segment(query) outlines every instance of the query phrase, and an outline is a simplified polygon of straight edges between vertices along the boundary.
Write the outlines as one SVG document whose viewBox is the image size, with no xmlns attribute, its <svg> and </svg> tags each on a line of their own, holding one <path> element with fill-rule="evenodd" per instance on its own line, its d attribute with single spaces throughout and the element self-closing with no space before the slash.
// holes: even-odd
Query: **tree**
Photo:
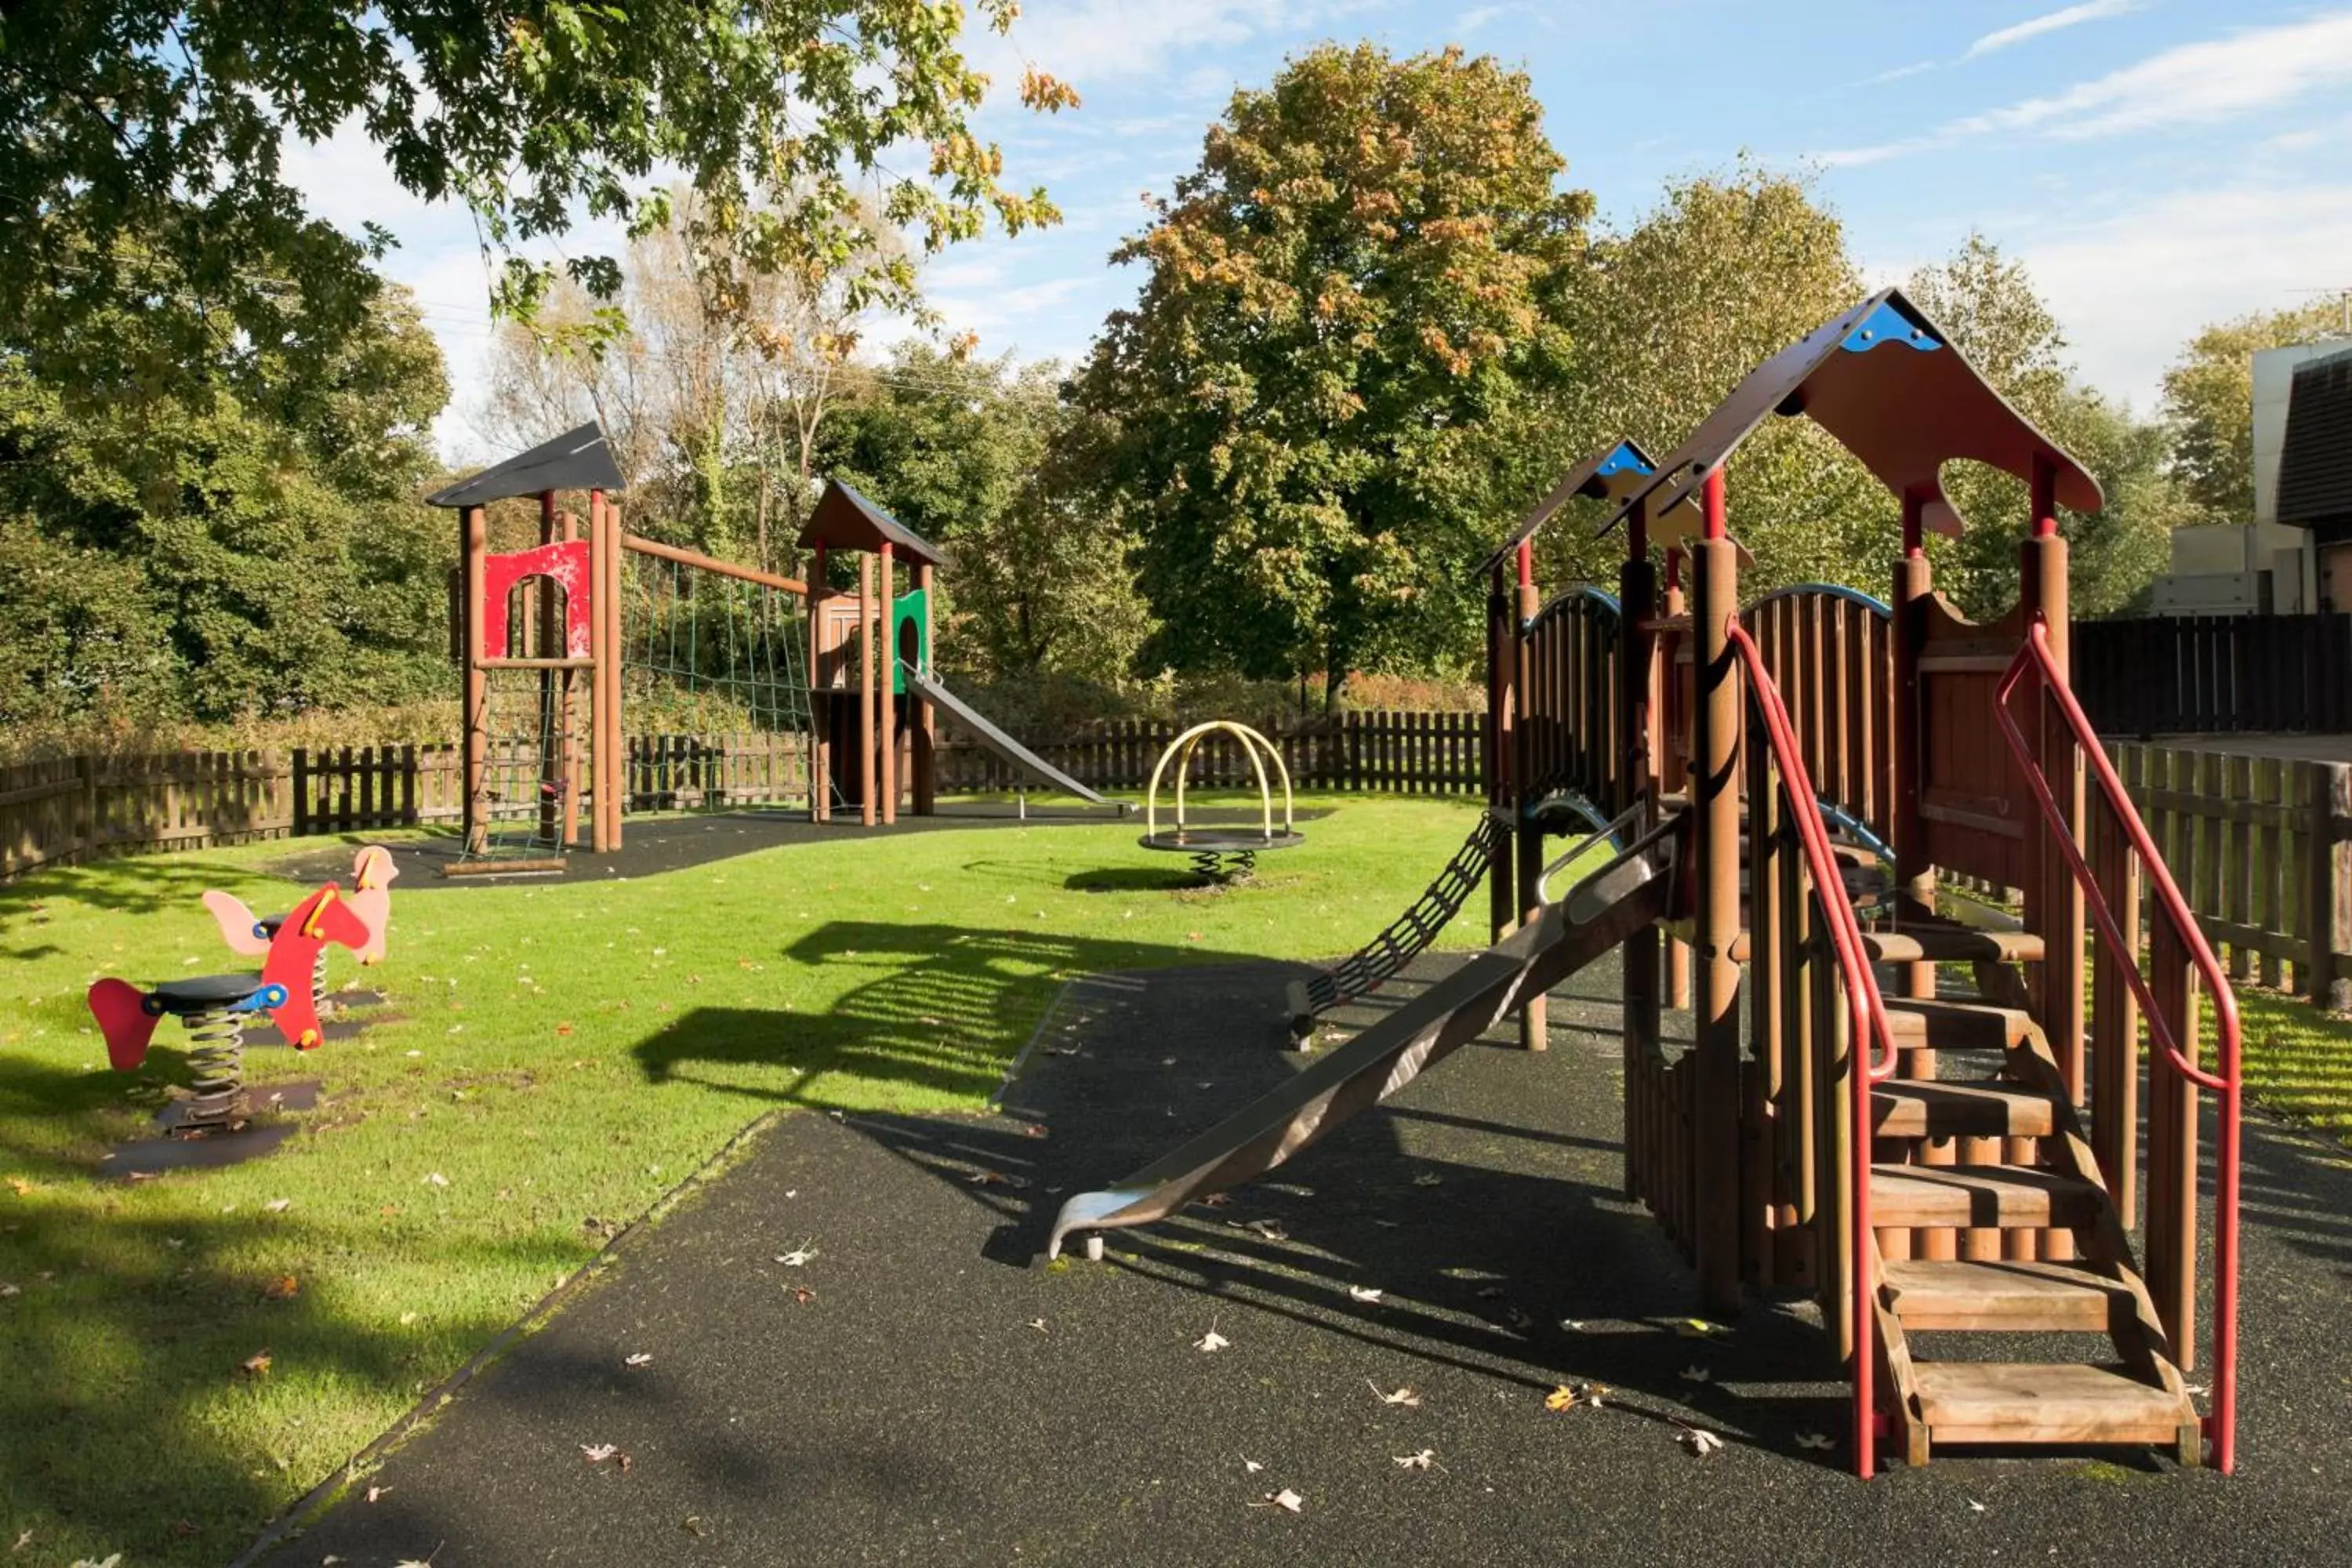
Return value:
<svg viewBox="0 0 2352 1568">
<path fill-rule="evenodd" d="M 17 357 L 0 358 L 0 614 L 12 631 L 0 656 L 0 725 L 270 714 L 439 695 L 446 690 L 446 574 L 455 549 L 445 518 L 413 500 L 437 468 L 426 432 L 447 395 L 441 353 L 402 290 L 390 290 L 293 401 L 309 417 L 297 423 L 224 392 L 182 398 L 163 393 L 104 407 L 80 406 Z M 135 311 L 92 318 L 91 329 L 138 350 L 142 323 Z"/>
<path fill-rule="evenodd" d="M 1578 377 L 1533 434 L 1547 475 L 1528 500 L 1605 440 L 1630 436 L 1661 460 L 1757 365 L 1853 303 L 1862 289 L 1837 216 L 1819 203 L 1808 181 L 1743 163 L 1731 172 L 1670 182 L 1660 205 L 1623 235 L 1602 236 L 1593 247 L 1591 270 L 1575 297 Z M 1773 420 L 1743 443 L 1726 473 L 1731 530 L 1759 560 L 1752 579 L 1761 588 L 1814 579 L 1884 584 L 1894 512 L 1879 486 L 1810 421 Z M 1592 577 L 1613 583 L 1622 538 L 1593 539 L 1591 509 L 1546 531 L 1545 580 Z"/>
<path fill-rule="evenodd" d="M 1973 234 L 1952 257 L 1913 272 L 1905 289 L 2018 411 L 2078 459 L 2102 485 L 2106 502 L 2098 511 L 2068 520 L 2070 608 L 2076 616 L 2113 615 L 2137 600 L 2167 561 L 2170 528 L 2186 520 L 2181 503 L 2162 467 L 2162 434 L 2078 383 L 2061 325 L 2035 290 L 2028 272 L 1990 240 Z M 1992 620 L 2014 604 L 2019 587 L 2017 543 L 2029 524 L 2027 489 L 2019 479 L 1973 463 L 1948 465 L 1945 489 L 1968 525 L 1959 540 L 1931 542 L 1937 587 L 1975 620 Z"/>
<path fill-rule="evenodd" d="M 773 569 L 789 564 L 791 540 L 815 498 L 814 458 L 839 378 L 859 342 L 859 320 L 840 278 L 809 281 L 747 270 L 727 243 L 701 231 L 693 191 L 676 192 L 672 222 L 631 242 L 624 258 L 620 300 L 631 325 L 617 340 L 588 344 L 569 330 L 600 309 L 584 289 L 560 282 L 533 322 L 504 322 L 494 340 L 488 395 L 480 415 L 483 428 L 504 447 L 524 447 L 587 417 L 603 424 L 628 486 L 633 517 L 649 535 Z M 877 226 L 865 244 L 877 252 L 897 248 L 896 237 Z"/>
<path fill-rule="evenodd" d="M 850 373 L 857 390 L 842 403 L 819 446 L 824 473 L 847 479 L 909 526 L 949 549 L 951 562 L 940 580 L 948 609 L 940 637 L 945 658 L 985 680 L 1029 679 L 1048 671 L 1107 686 L 1121 685 L 1150 626 L 1127 560 L 1129 542 L 1113 521 L 1094 514 L 1049 458 L 1077 416 L 1058 403 L 1059 365 L 973 362 L 914 342 L 902 344 L 881 374 Z"/>
<path fill-rule="evenodd" d="M 251 380 L 275 357 L 321 364 L 365 324 L 376 281 L 365 264 L 394 242 L 379 225 L 354 238 L 311 216 L 281 170 L 288 136 L 316 141 L 350 121 L 381 147 L 399 184 L 425 200 L 465 202 L 490 253 L 506 258 L 499 304 L 526 314 L 553 275 L 516 257 L 517 246 L 564 233 L 583 216 L 649 233 L 669 216 L 655 172 L 689 170 L 704 227 L 755 273 L 844 278 L 856 302 L 907 307 L 917 298 L 912 261 L 860 246 L 866 205 L 932 249 L 995 223 L 1011 232 L 1056 217 L 1042 189 L 1022 195 L 1002 183 L 1002 154 L 971 129 L 988 84 L 959 51 L 962 10 L 953 0 L 755 0 L 733 7 L 657 0 L 621 8 L 581 0 L 532 0 L 481 6 L 376 6 L 348 0 L 301 8 L 190 5 L 182 0 L 22 0 L 0 17 L 0 338 L 52 356 L 108 346 L 75 325 L 125 306 L 147 311 L 163 368 L 226 365 Z M 602 300 L 619 289 L 616 259 L 590 253 L 568 263 L 568 275 Z M 1044 111 L 1076 104 L 1067 86 L 1032 69 L 1019 88 L 1023 102 Z M 132 375 L 135 364 L 60 362 L 59 385 Z M 921 174 L 892 169 L 893 146 L 911 142 L 930 149 Z M 992 26 L 1010 27 L 1014 0 L 981 0 Z"/>
<path fill-rule="evenodd" d="M 2316 304 L 2302 309 L 2257 313 L 2209 326 L 2189 341 L 2163 379 L 2163 416 L 2171 444 L 2172 466 L 2200 522 L 2242 524 L 2254 521 L 2252 414 L 2252 359 L 2256 352 L 2323 340 L 2338 332 L 2341 317 L 2334 304 Z"/>
<path fill-rule="evenodd" d="M 1538 390 L 1561 386 L 1573 369 L 1567 298 L 1582 258 L 1591 197 L 1557 185 L 1566 164 L 1547 141 L 1527 77 L 1454 48 L 1402 60 L 1370 45 L 1318 47 L 1289 63 L 1268 89 L 1239 90 L 1205 140 L 1201 161 L 1113 258 L 1146 268 L 1139 302 L 1111 316 L 1073 385 L 1098 506 L 1138 538 L 1142 586 L 1165 626 L 1157 656 L 1180 668 L 1229 664 L 1264 678 L 1325 669 L 1331 701 L 1351 670 L 1391 659 L 1426 668 L 1434 655 L 1466 654 L 1475 641 L 1476 585 L 1462 581 L 1517 482 L 1518 461 L 1499 438 Z"/>
</svg>

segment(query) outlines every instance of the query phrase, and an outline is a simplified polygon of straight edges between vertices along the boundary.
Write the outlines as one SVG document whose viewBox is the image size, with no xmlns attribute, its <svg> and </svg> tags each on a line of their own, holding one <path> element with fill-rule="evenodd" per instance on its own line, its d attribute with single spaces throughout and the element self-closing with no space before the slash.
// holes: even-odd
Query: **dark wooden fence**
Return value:
<svg viewBox="0 0 2352 1568">
<path fill-rule="evenodd" d="M 1366 711 L 1301 722 L 1261 722 L 1256 727 L 1276 744 L 1296 788 L 1475 797 L 1481 791 L 1482 715 L 1475 712 L 1408 712 Z M 1034 752 L 1079 782 L 1097 790 L 1139 792 L 1147 788 L 1162 751 L 1188 727 L 1168 721 L 1125 721 L 1098 723 L 1074 736 L 1028 742 Z M 942 792 L 998 791 L 1038 787 L 1016 768 L 977 742 L 943 731 L 939 754 L 939 787 Z M 1255 776 L 1237 742 L 1214 732 L 1193 750 L 1187 787 L 1255 788 Z M 1163 791 L 1174 785 L 1173 774 L 1162 781 Z"/>
<path fill-rule="evenodd" d="M 2076 623 L 2072 630 L 2072 683 L 2095 725 L 2106 736 L 2144 738 L 2170 734 L 2352 731 L 2352 615 L 2212 617 L 2159 617 Z"/>
</svg>

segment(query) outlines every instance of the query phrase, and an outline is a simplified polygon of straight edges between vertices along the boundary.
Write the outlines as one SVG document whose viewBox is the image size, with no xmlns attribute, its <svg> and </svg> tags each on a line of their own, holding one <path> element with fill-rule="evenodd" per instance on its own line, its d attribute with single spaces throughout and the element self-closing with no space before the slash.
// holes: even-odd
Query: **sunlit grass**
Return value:
<svg viewBox="0 0 2352 1568">
<path fill-rule="evenodd" d="M 226 1562 L 268 1518 L 325 1477 L 769 1109 L 968 1109 L 982 1103 L 1066 976 L 1101 969 L 1333 953 L 1353 947 L 1407 905 L 1473 823 L 1472 808 L 1449 803 L 1341 798 L 1298 850 L 1264 859 L 1258 883 L 1213 893 L 1173 889 L 1182 859 L 1138 849 L 1134 825 L 994 827 L 782 847 L 642 880 L 396 889 L 390 958 L 365 978 L 390 996 L 385 1020 L 307 1057 L 254 1049 L 254 1081 L 320 1077 L 330 1098 L 279 1154 L 243 1166 L 131 1183 L 94 1173 L 108 1145 L 137 1135 L 184 1064 L 182 1035 L 167 1021 L 145 1070 L 112 1074 L 81 998 L 99 973 L 147 981 L 236 967 L 195 899 L 223 886 L 258 908 L 284 904 L 290 889 L 265 873 L 293 847 L 278 845 L 53 871 L 0 889 L 0 1547 L 32 1533 L 11 1563 L 62 1564 L 122 1552 L 125 1565 Z M 1476 909 L 1449 936 L 1465 945 L 1484 936 Z M 332 984 L 358 974 L 338 952 Z"/>
</svg>

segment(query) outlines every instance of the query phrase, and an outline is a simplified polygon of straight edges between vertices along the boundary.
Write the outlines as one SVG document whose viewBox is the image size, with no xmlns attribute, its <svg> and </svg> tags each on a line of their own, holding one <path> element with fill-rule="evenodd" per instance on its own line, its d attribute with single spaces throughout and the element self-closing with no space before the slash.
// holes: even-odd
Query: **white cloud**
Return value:
<svg viewBox="0 0 2352 1568">
<path fill-rule="evenodd" d="M 2314 93 L 2352 85 L 2352 11 L 2338 11 L 2306 20 L 2180 46 L 2063 91 L 1955 120 L 1922 137 L 1823 153 L 1821 161 L 1834 167 L 1866 164 L 1988 134 L 2021 133 L 2075 140 L 2224 121 L 2263 110 L 2276 110 Z"/>
<path fill-rule="evenodd" d="M 2090 22 L 2119 16 L 2141 8 L 2144 0 L 2086 0 L 1984 35 L 1974 40 L 1964 53 L 1963 59 L 1972 59 L 2047 34 Z"/>
<path fill-rule="evenodd" d="M 2057 233 L 2020 251 L 2032 278 L 2066 328 L 2085 380 L 2147 410 L 2154 407 L 2162 374 L 2189 337 L 2208 323 L 2254 311 L 2303 304 L 2309 289 L 2343 279 L 2345 257 L 2352 256 L 2352 184 L 2274 184 L 2170 192 L 2104 219 Z"/>
</svg>

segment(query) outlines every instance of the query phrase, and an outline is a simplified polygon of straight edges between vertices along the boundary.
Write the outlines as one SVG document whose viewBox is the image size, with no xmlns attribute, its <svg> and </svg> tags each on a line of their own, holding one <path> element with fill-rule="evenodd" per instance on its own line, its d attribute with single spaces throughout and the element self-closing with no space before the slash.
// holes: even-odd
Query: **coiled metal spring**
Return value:
<svg viewBox="0 0 2352 1568">
<path fill-rule="evenodd" d="M 1194 872 L 1204 880 L 1221 883 L 1245 880 L 1254 875 L 1255 858 L 1254 850 L 1223 851 L 1204 849 L 1192 851 L 1191 860 Z"/>
<path fill-rule="evenodd" d="M 186 1103 L 180 1124 L 183 1129 L 206 1129 L 228 1124 L 234 1118 L 243 1093 L 242 1061 L 246 1012 L 219 1005 L 184 1016 L 190 1045 L 190 1062 L 195 1077 L 191 1098 Z"/>
</svg>

